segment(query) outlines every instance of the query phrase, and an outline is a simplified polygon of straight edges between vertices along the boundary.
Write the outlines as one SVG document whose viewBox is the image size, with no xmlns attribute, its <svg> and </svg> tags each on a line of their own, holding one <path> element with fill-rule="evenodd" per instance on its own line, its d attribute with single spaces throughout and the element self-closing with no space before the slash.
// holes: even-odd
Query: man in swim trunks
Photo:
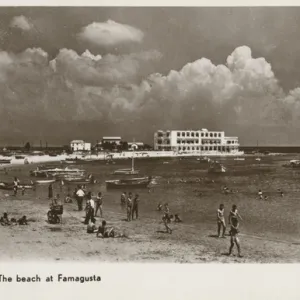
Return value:
<svg viewBox="0 0 300 300">
<path fill-rule="evenodd" d="M 231 255 L 234 245 L 236 245 L 238 250 L 238 257 L 242 257 L 241 255 L 240 242 L 238 237 L 239 229 L 239 223 L 237 218 L 232 218 L 232 220 L 230 232 L 231 239 L 230 240 L 230 247 L 228 255 Z"/>
<path fill-rule="evenodd" d="M 221 237 L 220 232 L 221 234 L 221 227 L 222 229 L 222 238 L 225 238 L 226 227 L 224 213 L 224 204 L 220 204 L 219 209 L 217 211 L 217 219 L 218 231 L 218 235 L 219 239 Z"/>
<path fill-rule="evenodd" d="M 128 222 L 131 221 L 132 217 L 132 208 L 133 204 L 132 193 L 130 192 L 127 199 L 127 220 Z"/>
<path fill-rule="evenodd" d="M 242 219 L 242 218 L 239 214 L 237 208 L 237 206 L 235 205 L 233 205 L 229 215 L 229 217 L 228 221 L 229 225 L 231 224 L 233 219 L 238 219 L 238 217 L 241 221 Z"/>
</svg>

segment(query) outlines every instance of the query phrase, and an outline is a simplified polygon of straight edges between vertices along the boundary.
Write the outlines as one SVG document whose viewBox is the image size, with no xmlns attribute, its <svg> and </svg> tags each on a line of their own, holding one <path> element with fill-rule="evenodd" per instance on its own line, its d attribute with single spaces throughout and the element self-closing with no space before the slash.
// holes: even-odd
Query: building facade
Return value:
<svg viewBox="0 0 300 300">
<path fill-rule="evenodd" d="M 76 152 L 77 151 L 91 151 L 91 143 L 87 143 L 82 140 L 73 140 L 72 142 L 71 140 L 70 146 L 72 150 L 72 151 Z"/>
<path fill-rule="evenodd" d="M 239 152 L 239 146 L 238 137 L 226 137 L 224 131 L 209 131 L 206 129 L 202 129 L 200 130 L 169 130 L 165 131 L 159 130 L 154 135 L 154 149 L 161 151 L 174 151 L 180 153 L 199 153 L 199 154 L 208 152 L 209 153 L 230 153 Z"/>
<path fill-rule="evenodd" d="M 103 137 L 101 142 L 103 143 L 101 144 L 108 143 L 112 144 L 115 143 L 116 145 L 120 145 L 122 140 L 121 137 Z"/>
</svg>

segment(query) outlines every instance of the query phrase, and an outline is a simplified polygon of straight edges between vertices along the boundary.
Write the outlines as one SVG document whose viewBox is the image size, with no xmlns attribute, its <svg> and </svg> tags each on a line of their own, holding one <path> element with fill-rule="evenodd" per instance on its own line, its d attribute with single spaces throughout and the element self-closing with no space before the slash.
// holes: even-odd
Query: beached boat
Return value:
<svg viewBox="0 0 300 300">
<path fill-rule="evenodd" d="M 290 162 L 283 165 L 283 167 L 292 168 L 300 168 L 300 160 L 290 160 Z"/>
<path fill-rule="evenodd" d="M 124 179 L 110 180 L 106 181 L 106 185 L 107 189 L 113 189 L 130 188 L 130 189 L 137 188 L 135 189 L 142 188 L 147 188 L 148 186 L 151 182 L 152 178 L 147 176 L 148 177 L 134 178 L 128 179 Z"/>
<path fill-rule="evenodd" d="M 92 179 L 94 180 L 87 178 L 66 178 L 68 179 L 64 179 L 63 181 L 70 184 L 92 184 L 96 183 L 96 180 Z"/>
<path fill-rule="evenodd" d="M 258 161 L 261 161 L 261 158 L 257 158 L 254 160 Z"/>
<path fill-rule="evenodd" d="M 244 161 L 246 159 L 244 158 L 238 157 L 233 159 L 236 161 Z"/>
<path fill-rule="evenodd" d="M 11 162 L 11 158 L 1 158 L 0 160 L 0 164 L 10 164 Z"/>
<path fill-rule="evenodd" d="M 46 180 L 38 180 L 34 182 L 37 184 L 48 184 L 53 183 L 57 180 L 53 179 L 50 179 Z"/>
<path fill-rule="evenodd" d="M 15 155 L 15 159 L 25 159 L 25 156 L 23 155 Z"/>
<path fill-rule="evenodd" d="M 120 169 L 113 172 L 114 175 L 137 175 L 139 174 L 139 170 L 135 170 L 134 167 L 134 154 L 132 157 L 132 164 L 131 169 Z"/>
<path fill-rule="evenodd" d="M 13 190 L 14 185 L 13 182 L 0 182 L 0 188 L 9 190 Z M 18 186 L 19 189 L 25 188 L 26 189 L 33 189 L 34 185 L 33 181 L 32 183 L 19 183 Z"/>
</svg>

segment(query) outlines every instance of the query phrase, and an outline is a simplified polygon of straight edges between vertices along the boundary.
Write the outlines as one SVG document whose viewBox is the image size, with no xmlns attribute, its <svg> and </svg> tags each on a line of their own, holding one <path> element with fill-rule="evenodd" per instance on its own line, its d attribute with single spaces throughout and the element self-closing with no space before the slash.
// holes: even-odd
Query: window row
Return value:
<svg viewBox="0 0 300 300">
<path fill-rule="evenodd" d="M 177 137 L 199 137 L 199 132 L 177 132 Z M 221 133 L 211 133 L 205 132 L 207 133 L 201 132 L 201 137 L 221 137 Z"/>
<path fill-rule="evenodd" d="M 225 146 L 220 147 L 214 146 L 206 146 L 204 147 L 178 147 L 178 150 L 181 151 L 181 150 L 183 151 L 187 150 L 187 151 L 191 150 L 198 151 L 196 150 L 201 151 L 228 151 L 231 149 L 228 147 L 223 147 Z"/>
</svg>

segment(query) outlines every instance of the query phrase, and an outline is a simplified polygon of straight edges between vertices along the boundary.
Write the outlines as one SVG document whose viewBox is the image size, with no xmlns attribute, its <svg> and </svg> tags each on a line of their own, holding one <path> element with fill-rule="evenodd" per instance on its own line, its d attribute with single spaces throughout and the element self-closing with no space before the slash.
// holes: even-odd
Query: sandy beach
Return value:
<svg viewBox="0 0 300 300">
<path fill-rule="evenodd" d="M 126 212 L 120 206 L 120 191 L 106 191 L 104 182 L 113 168 L 125 167 L 124 165 L 110 166 L 92 164 L 75 167 L 84 167 L 95 174 L 100 184 L 88 187 L 95 193 L 100 190 L 104 193 L 104 217 L 109 226 L 115 227 L 117 231 L 126 233 L 129 238 L 102 239 L 93 234 L 86 234 L 86 226 L 82 223 L 85 212 L 78 212 L 76 203 L 64 204 L 63 224 L 51 225 L 47 223 L 46 214 L 49 208 L 47 197 L 47 186 L 39 186 L 36 191 L 29 190 L 23 195 L 12 196 L 12 191 L 1 191 L 0 212 L 8 212 L 10 217 L 16 218 L 26 215 L 31 221 L 28 226 L 10 226 L 1 228 L 0 234 L 5 246 L 0 249 L 0 259 L 7 260 L 72 260 L 83 261 L 87 260 L 137 262 L 160 262 L 199 263 L 204 262 L 235 263 L 280 263 L 299 262 L 300 258 L 299 217 L 299 204 L 292 207 L 290 203 L 297 203 L 296 197 L 298 190 L 297 182 L 298 174 L 285 170 L 281 173 L 279 158 L 270 158 L 262 163 L 252 161 L 235 161 L 231 158 L 224 161 L 232 171 L 232 174 L 214 179 L 214 185 L 207 182 L 196 185 L 191 180 L 201 176 L 206 177 L 205 168 L 195 159 L 183 162 L 171 159 L 166 166 L 161 161 L 137 162 L 138 166 L 145 172 L 158 174 L 157 185 L 152 186 L 151 191 L 139 191 L 141 197 L 140 212 L 140 219 L 129 222 L 125 221 Z M 228 214 L 232 202 L 237 204 L 244 219 L 241 223 L 241 240 L 243 259 L 234 255 L 229 258 L 226 254 L 229 248 L 229 235 L 224 239 L 216 237 L 216 210 L 220 202 L 224 202 Z M 180 213 L 185 222 L 178 224 L 172 223 L 173 233 L 167 234 L 161 220 L 162 213 L 155 211 L 158 202 L 168 202 L 172 211 Z M 1 178 L 16 176 L 22 179 L 29 179 L 28 172 L 33 166 L 26 165 L 10 170 L 8 175 L 1 174 Z M 258 201 L 254 193 L 259 185 L 273 199 L 270 201 Z M 224 195 L 219 191 L 224 184 L 240 189 L 239 194 Z M 280 199 L 275 193 L 279 181 L 285 191 L 289 190 L 284 199 Z M 67 194 L 67 186 L 60 190 L 56 183 L 55 192 L 60 193 L 62 198 Z M 190 179 L 190 183 L 179 183 L 179 178 Z M 203 194 L 199 199 L 196 190 L 201 190 Z M 242 166 L 246 173 L 238 176 Z M 267 165 L 273 172 L 264 171 Z M 102 219 L 98 218 L 96 224 L 100 225 Z M 253 166 L 246 168 L 245 164 Z"/>
</svg>

